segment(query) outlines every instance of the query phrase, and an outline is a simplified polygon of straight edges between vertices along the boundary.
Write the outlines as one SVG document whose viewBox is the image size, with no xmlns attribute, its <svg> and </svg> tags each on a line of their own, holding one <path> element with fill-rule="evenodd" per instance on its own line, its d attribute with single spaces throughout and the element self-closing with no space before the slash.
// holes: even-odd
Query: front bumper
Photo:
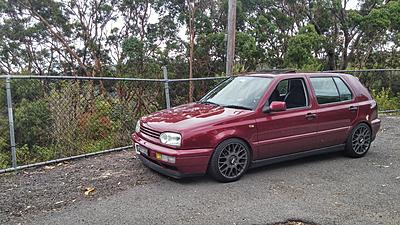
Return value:
<svg viewBox="0 0 400 225">
<path fill-rule="evenodd" d="M 138 134 L 134 133 L 132 137 L 133 142 L 142 146 L 148 150 L 148 155 L 139 155 L 139 159 L 141 160 L 144 165 L 160 173 L 171 177 L 178 178 L 201 175 L 206 173 L 208 165 L 209 160 L 213 152 L 213 149 L 209 148 L 183 150 L 170 148 L 155 144 L 144 139 Z M 175 163 L 171 163 L 162 161 L 156 158 L 156 152 L 166 155 L 175 157 Z"/>
</svg>

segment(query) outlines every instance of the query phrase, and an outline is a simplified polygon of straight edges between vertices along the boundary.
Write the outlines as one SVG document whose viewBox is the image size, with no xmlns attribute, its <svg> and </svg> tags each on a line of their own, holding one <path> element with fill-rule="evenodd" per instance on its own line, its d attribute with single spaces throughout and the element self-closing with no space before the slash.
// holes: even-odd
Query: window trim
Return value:
<svg viewBox="0 0 400 225">
<path fill-rule="evenodd" d="M 318 106 L 328 106 L 332 105 L 339 104 L 347 103 L 355 101 L 355 96 L 353 91 L 344 79 L 343 79 L 339 76 L 336 75 L 332 76 L 311 76 L 309 77 L 310 81 L 310 85 L 311 85 L 316 102 Z M 327 103 L 320 104 L 318 101 L 316 93 L 313 85 L 311 79 L 314 78 L 331 78 L 333 81 L 335 85 L 337 91 L 339 95 L 339 100 L 340 98 L 340 93 L 338 89 L 337 85 L 334 79 L 332 78 L 336 77 L 342 80 L 352 94 L 352 99 L 347 100 Z"/>
<path fill-rule="evenodd" d="M 351 99 L 347 100 L 340 101 L 340 102 L 344 102 L 347 101 L 352 100 L 354 99 L 354 95 L 348 84 L 340 77 L 338 76 L 332 76 L 333 81 L 334 81 L 339 94 L 339 98 L 341 98 L 341 93 L 337 84 L 337 83 L 334 78 L 337 78 L 342 81 L 350 92 L 351 96 Z"/>
</svg>

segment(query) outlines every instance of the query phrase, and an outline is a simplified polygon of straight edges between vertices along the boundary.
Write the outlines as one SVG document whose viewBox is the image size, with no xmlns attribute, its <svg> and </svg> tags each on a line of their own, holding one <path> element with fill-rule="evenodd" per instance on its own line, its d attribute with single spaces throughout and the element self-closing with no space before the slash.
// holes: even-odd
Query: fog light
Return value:
<svg viewBox="0 0 400 225">
<path fill-rule="evenodd" d="M 175 163 L 176 159 L 175 157 L 171 156 L 164 155 L 162 154 L 157 152 L 156 155 L 156 159 L 159 160 L 166 162 L 173 163 Z"/>
</svg>

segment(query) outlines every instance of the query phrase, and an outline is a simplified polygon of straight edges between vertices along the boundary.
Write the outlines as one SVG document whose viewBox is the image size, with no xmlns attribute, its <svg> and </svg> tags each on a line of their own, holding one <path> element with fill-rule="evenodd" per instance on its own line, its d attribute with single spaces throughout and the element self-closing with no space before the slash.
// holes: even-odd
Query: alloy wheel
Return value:
<svg viewBox="0 0 400 225">
<path fill-rule="evenodd" d="M 218 168 L 220 172 L 224 177 L 229 178 L 235 178 L 241 175 L 245 169 L 247 164 L 248 159 L 248 155 L 246 149 L 247 148 L 240 143 L 232 143 L 225 146 L 225 147 L 220 153 L 219 157 L 218 158 Z"/>
<path fill-rule="evenodd" d="M 352 138 L 352 145 L 353 151 L 357 154 L 361 155 L 365 153 L 369 149 L 371 142 L 371 133 L 370 129 L 366 126 L 359 126 L 354 132 Z"/>
</svg>

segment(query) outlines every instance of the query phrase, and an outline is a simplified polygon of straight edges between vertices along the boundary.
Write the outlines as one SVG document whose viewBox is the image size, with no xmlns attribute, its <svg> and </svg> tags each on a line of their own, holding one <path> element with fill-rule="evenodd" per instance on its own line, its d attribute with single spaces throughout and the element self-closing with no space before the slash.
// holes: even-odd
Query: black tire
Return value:
<svg viewBox="0 0 400 225">
<path fill-rule="evenodd" d="M 361 123 L 354 127 L 347 140 L 346 145 L 345 151 L 346 155 L 347 155 L 354 158 L 359 158 L 364 156 L 368 151 L 371 145 L 372 139 L 372 134 L 371 129 L 368 125 L 364 123 Z"/>
<path fill-rule="evenodd" d="M 210 160 L 208 171 L 211 176 L 216 180 L 222 182 L 232 182 L 240 179 L 247 170 L 249 166 L 251 161 L 251 157 L 250 150 L 247 144 L 243 141 L 239 139 L 233 138 L 224 141 L 217 146 Z"/>
</svg>

